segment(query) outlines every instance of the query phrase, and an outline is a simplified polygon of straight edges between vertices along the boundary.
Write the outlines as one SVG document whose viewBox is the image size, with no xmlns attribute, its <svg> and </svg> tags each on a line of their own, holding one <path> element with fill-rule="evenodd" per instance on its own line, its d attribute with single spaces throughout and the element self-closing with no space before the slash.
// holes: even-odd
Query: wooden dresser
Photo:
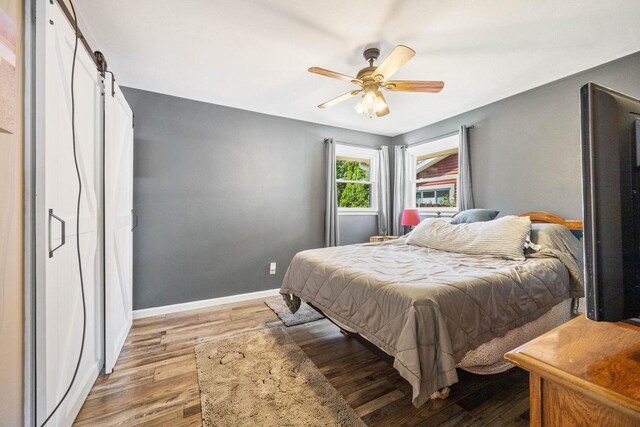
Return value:
<svg viewBox="0 0 640 427">
<path fill-rule="evenodd" d="M 530 372 L 530 426 L 640 426 L 640 327 L 619 323 L 592 322 L 582 315 L 504 355 L 506 359 Z"/>
</svg>

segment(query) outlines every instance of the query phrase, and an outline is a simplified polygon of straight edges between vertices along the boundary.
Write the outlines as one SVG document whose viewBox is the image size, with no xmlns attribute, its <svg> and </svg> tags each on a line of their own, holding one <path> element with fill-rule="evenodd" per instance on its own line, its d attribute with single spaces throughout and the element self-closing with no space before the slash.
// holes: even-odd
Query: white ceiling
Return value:
<svg viewBox="0 0 640 427">
<path fill-rule="evenodd" d="M 319 1 L 279 0 L 76 0 L 80 25 L 94 49 L 102 50 L 121 85 L 269 114 L 387 135 L 398 135 L 640 50 L 640 8 L 637 0 L 371 0 L 365 1 L 325 0 Z M 386 93 L 392 114 L 382 118 L 368 118 L 354 113 L 354 98 L 330 109 L 318 109 L 317 105 L 355 87 L 347 83 L 307 73 L 309 66 L 317 66 L 352 75 L 367 64 L 361 55 L 365 47 L 378 46 L 382 49 L 381 60 L 396 44 L 406 44 L 418 54 L 395 75 L 394 79 L 445 80 L 446 86 L 440 94 Z"/>
</svg>

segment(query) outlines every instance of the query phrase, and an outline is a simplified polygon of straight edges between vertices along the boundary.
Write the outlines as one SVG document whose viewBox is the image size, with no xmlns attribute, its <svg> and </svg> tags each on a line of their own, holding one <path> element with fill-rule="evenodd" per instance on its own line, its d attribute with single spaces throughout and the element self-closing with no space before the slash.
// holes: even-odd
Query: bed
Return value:
<svg viewBox="0 0 640 427">
<path fill-rule="evenodd" d="M 458 380 L 456 368 L 461 367 L 473 372 L 492 373 L 509 368 L 502 361 L 502 353 L 569 319 L 569 299 L 583 297 L 582 263 L 580 243 L 567 229 L 580 230 L 581 224 L 577 221 L 571 221 L 543 212 L 526 212 L 532 223 L 549 223 L 558 228 L 558 235 L 548 241 L 536 252 L 528 253 L 525 260 L 506 260 L 489 256 L 448 252 L 406 244 L 406 237 L 391 241 L 309 250 L 298 253 L 289 266 L 280 291 L 293 313 L 303 300 L 323 313 L 341 328 L 358 337 L 393 358 L 393 367 L 412 385 L 414 406 L 420 406 Z"/>
</svg>

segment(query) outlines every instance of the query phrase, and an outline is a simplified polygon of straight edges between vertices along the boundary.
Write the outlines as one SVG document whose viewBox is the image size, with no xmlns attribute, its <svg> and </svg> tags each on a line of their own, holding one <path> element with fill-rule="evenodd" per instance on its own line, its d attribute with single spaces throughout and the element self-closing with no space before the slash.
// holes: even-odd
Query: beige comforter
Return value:
<svg viewBox="0 0 640 427">
<path fill-rule="evenodd" d="M 405 244 L 404 238 L 395 241 L 309 250 L 298 253 L 291 262 L 280 291 L 293 313 L 298 309 L 301 299 L 314 305 L 336 320 L 353 329 L 395 358 L 394 366 L 413 387 L 413 404 L 420 407 L 433 392 L 457 382 L 456 365 L 467 352 L 494 338 L 503 336 L 510 330 L 536 319 L 566 298 L 582 296 L 581 254 L 546 249 L 522 261 L 510 261 L 484 256 L 444 252 Z"/>
</svg>

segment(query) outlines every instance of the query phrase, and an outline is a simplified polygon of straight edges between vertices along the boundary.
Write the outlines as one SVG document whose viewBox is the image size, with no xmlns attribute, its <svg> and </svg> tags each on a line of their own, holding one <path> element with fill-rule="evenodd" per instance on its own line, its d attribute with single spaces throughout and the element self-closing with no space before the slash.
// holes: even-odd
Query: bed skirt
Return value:
<svg viewBox="0 0 640 427">
<path fill-rule="evenodd" d="M 552 308 L 546 313 L 537 319 L 510 331 L 504 337 L 498 337 L 468 352 L 456 367 L 475 374 L 490 375 L 505 372 L 514 366 L 503 358 L 504 354 L 566 322 L 571 319 L 571 299 L 566 299 Z M 327 315 L 331 321 L 343 330 L 353 333 L 357 332 Z M 368 340 L 367 336 L 362 337 Z"/>
</svg>

